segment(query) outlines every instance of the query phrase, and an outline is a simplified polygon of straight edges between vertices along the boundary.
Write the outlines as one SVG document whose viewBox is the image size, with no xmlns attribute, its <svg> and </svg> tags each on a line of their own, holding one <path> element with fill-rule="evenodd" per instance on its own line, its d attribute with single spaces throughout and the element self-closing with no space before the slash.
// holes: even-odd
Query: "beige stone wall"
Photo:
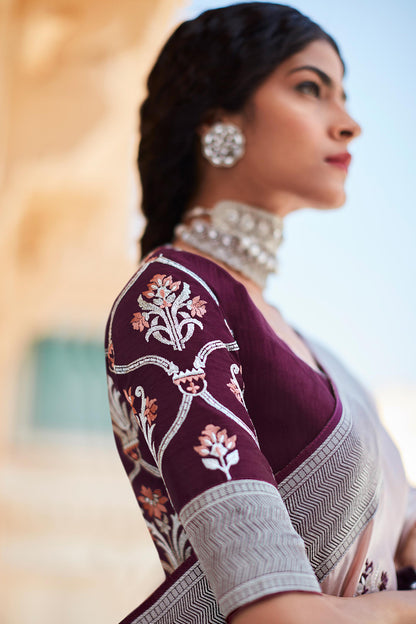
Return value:
<svg viewBox="0 0 416 624">
<path fill-rule="evenodd" d="M 156 52 L 170 29 L 173 10 L 182 4 L 177 0 L 129 0 L 89 2 L 83 0 L 10 2 L 1 3 L 1 99 L 2 104 L 0 165 L 1 177 L 0 245 L 2 306 L 0 319 L 2 338 L 1 378 L 11 391 L 16 360 L 31 336 L 45 331 L 76 326 L 100 336 L 108 307 L 114 294 L 132 270 L 133 262 L 127 255 L 128 229 L 134 226 L 129 222 L 128 209 L 132 197 L 138 104 L 144 93 L 144 78 Z M 4 417 L 1 422 L 0 445 L 10 437 L 10 392 Z"/>
<path fill-rule="evenodd" d="M 159 48 L 173 26 L 173 13 L 185 3 L 178 0 L 52 0 L 1 0 L 0 5 L 0 286 L 1 297 L 0 316 L 1 344 L 0 371 L 0 620 L 2 624 L 99 622 L 113 624 L 135 607 L 162 578 L 158 561 L 111 440 L 74 438 L 41 440 L 32 445 L 14 442 L 20 404 L 25 391 L 17 374 L 23 357 L 33 339 L 56 332 L 103 339 L 104 324 L 112 301 L 135 267 L 134 253 L 129 253 L 137 223 L 133 219 L 138 105 L 144 94 L 144 79 Z"/>
</svg>

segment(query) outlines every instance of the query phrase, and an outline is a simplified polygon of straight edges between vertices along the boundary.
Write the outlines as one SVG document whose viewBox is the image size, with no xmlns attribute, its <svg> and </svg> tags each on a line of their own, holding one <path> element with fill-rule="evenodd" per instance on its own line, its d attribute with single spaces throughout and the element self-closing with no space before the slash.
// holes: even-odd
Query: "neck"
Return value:
<svg viewBox="0 0 416 624">
<path fill-rule="evenodd" d="M 218 261 L 222 264 L 235 270 L 263 289 L 265 286 L 268 275 L 277 271 L 276 251 L 283 238 L 282 234 L 283 224 L 282 218 L 259 208 L 235 201 L 220 201 L 212 209 L 196 206 L 186 213 L 186 223 L 179 224 L 175 230 L 176 237 L 181 241 Z"/>
<path fill-rule="evenodd" d="M 254 206 L 261 206 L 262 210 L 282 217 L 302 207 L 304 203 L 297 196 L 282 189 L 272 189 L 261 181 L 261 176 L 254 176 L 250 168 L 241 170 L 243 160 L 231 169 L 225 169 L 209 166 L 204 169 L 200 184 L 196 193 L 192 198 L 190 206 L 202 206 L 209 208 L 214 206 L 225 198 L 229 198 L 239 203 Z"/>
</svg>

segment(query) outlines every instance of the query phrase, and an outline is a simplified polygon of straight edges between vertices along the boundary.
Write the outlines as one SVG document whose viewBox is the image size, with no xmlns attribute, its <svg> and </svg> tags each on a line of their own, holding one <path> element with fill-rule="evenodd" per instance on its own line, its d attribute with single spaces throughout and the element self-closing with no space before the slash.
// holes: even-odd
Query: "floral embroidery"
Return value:
<svg viewBox="0 0 416 624">
<path fill-rule="evenodd" d="M 132 402 L 135 398 L 131 394 L 131 389 L 129 390 L 130 394 L 124 390 L 127 402 L 121 400 L 121 393 L 115 388 L 113 380 L 109 377 L 108 381 L 110 410 L 113 428 L 121 443 L 123 452 L 134 464 L 132 470 L 128 474 L 131 484 L 142 468 L 154 476 L 160 476 L 158 468 L 145 461 L 142 456 L 139 445 L 139 428 L 135 411 L 132 407 Z"/>
<path fill-rule="evenodd" d="M 148 513 L 151 518 L 155 517 L 159 519 L 162 517 L 162 512 L 168 512 L 164 504 L 168 501 L 168 497 L 162 495 L 161 489 L 156 489 L 152 492 L 151 488 L 141 485 L 141 495 L 138 496 L 138 500 L 142 503 L 144 508 Z"/>
<path fill-rule="evenodd" d="M 229 387 L 231 391 L 241 403 L 243 403 L 242 398 L 241 391 L 238 385 L 231 379 L 230 378 L 230 383 L 227 384 L 227 387 Z"/>
<path fill-rule="evenodd" d="M 141 386 L 137 386 L 135 392 L 135 396 L 141 399 L 141 408 L 136 414 L 136 418 L 148 446 L 152 454 L 155 461 L 156 461 L 156 456 L 155 445 L 153 439 L 153 432 L 156 425 L 154 422 L 157 416 L 157 406 L 156 399 L 151 399 L 145 395 L 144 390 Z"/>
<path fill-rule="evenodd" d="M 123 451 L 129 458 L 135 462 L 139 461 L 141 458 L 141 456 L 139 448 L 139 441 L 140 440 L 136 439 L 129 444 L 127 444 L 123 445 Z"/>
<path fill-rule="evenodd" d="M 362 595 L 369 592 L 367 585 L 367 580 L 373 572 L 373 562 L 367 559 L 365 562 L 365 566 L 364 570 L 361 575 L 358 586 L 357 591 L 357 595 Z"/>
<path fill-rule="evenodd" d="M 176 350 L 183 350 L 186 342 L 192 337 L 195 327 L 204 328 L 199 319 L 205 315 L 207 302 L 201 299 L 199 295 L 192 298 L 189 284 L 179 281 L 173 281 L 172 276 L 157 274 L 151 278 L 145 291 L 139 296 L 138 301 L 141 311 L 134 314 L 131 320 L 133 327 L 141 332 L 147 329 L 145 336 L 147 342 L 152 335 L 158 340 L 164 344 L 172 346 Z"/>
<path fill-rule="evenodd" d="M 373 562 L 366 559 L 364 569 L 360 577 L 360 578 L 355 596 L 363 595 L 372 591 L 383 591 L 387 589 L 388 581 L 388 575 L 386 571 L 382 571 L 379 578 L 379 582 L 372 578 L 375 571 Z"/>
<path fill-rule="evenodd" d="M 148 397 L 146 397 L 145 402 L 145 408 L 144 415 L 147 419 L 149 426 L 150 426 L 152 422 L 156 419 L 157 415 L 157 398 L 151 399 Z"/>
<path fill-rule="evenodd" d="M 133 316 L 132 320 L 130 321 L 132 325 L 134 330 L 139 330 L 141 333 L 145 328 L 149 328 L 148 318 L 148 314 L 144 313 L 143 315 L 141 312 L 136 312 Z"/>
<path fill-rule="evenodd" d="M 186 387 L 186 390 L 191 393 L 194 394 L 195 394 L 200 390 L 200 386 L 199 386 L 194 383 L 194 379 L 192 376 L 189 381 L 189 386 Z M 197 378 L 198 377 L 194 378 L 197 379 Z"/>
<path fill-rule="evenodd" d="M 182 564 L 192 553 L 192 549 L 182 525 L 176 513 L 172 514 L 163 513 L 161 518 L 154 516 L 150 522 L 145 516 L 144 518 L 148 529 L 155 544 L 159 551 L 162 567 L 169 575 Z"/>
<path fill-rule="evenodd" d="M 158 406 L 157 405 L 157 398 L 150 399 L 147 395 L 145 398 L 143 390 L 141 387 L 137 387 L 135 395 L 133 395 L 131 386 L 128 391 L 124 390 L 124 394 L 135 416 L 138 423 L 142 428 L 142 429 L 150 448 L 151 436 L 153 431 L 154 425 L 152 427 L 152 422 L 156 419 Z M 137 416 L 137 410 L 134 405 L 135 397 L 140 397 L 142 400 L 142 407 L 138 419 Z M 146 420 L 149 427 L 150 428 L 146 428 Z"/>
<path fill-rule="evenodd" d="M 199 394 L 206 387 L 205 376 L 205 372 L 200 368 L 195 368 L 191 370 L 188 369 L 184 372 L 181 371 L 173 376 L 173 383 L 184 393 L 189 393 L 193 395 Z"/>
<path fill-rule="evenodd" d="M 378 587 L 379 591 L 383 591 L 387 589 L 388 580 L 388 576 L 387 572 L 383 571 L 381 574 L 380 582 L 378 585 Z"/>
<path fill-rule="evenodd" d="M 134 401 L 135 397 L 134 396 L 132 393 L 132 391 L 131 387 L 127 390 L 129 391 L 123 390 L 123 391 L 126 398 L 131 407 L 132 410 L 134 414 L 137 414 L 137 411 L 134 406 Z"/>
<path fill-rule="evenodd" d="M 237 464 L 239 460 L 239 454 L 237 449 L 235 449 L 236 443 L 236 435 L 228 437 L 226 429 L 220 430 L 220 427 L 209 424 L 204 429 L 199 437 L 200 445 L 193 448 L 202 458 L 203 463 L 206 468 L 212 470 L 220 470 L 226 475 L 227 480 L 231 480 L 230 470 L 231 466 Z"/>
<path fill-rule="evenodd" d="M 203 300 L 201 300 L 199 295 L 188 301 L 187 305 L 188 309 L 191 311 L 191 315 L 192 317 L 199 316 L 201 319 L 206 312 L 206 310 L 205 306 L 207 302 Z"/>
<path fill-rule="evenodd" d="M 237 364 L 233 364 L 230 369 L 231 375 L 230 382 L 226 385 L 236 397 L 242 405 L 245 405 L 242 391 L 239 385 L 235 375 L 239 371 L 241 375 L 241 367 L 238 367 Z"/>
<path fill-rule="evenodd" d="M 148 290 L 142 293 L 148 298 L 154 298 L 154 304 L 163 308 L 171 307 L 172 304 L 176 297 L 175 292 L 180 286 L 181 282 L 179 281 L 173 282 L 171 276 L 166 277 L 165 275 L 155 274 L 148 285 Z"/>
<path fill-rule="evenodd" d="M 115 356 L 114 347 L 112 342 L 110 342 L 108 347 L 107 356 L 108 359 L 110 363 L 110 366 L 113 367 L 114 365 L 115 360 Z"/>
</svg>

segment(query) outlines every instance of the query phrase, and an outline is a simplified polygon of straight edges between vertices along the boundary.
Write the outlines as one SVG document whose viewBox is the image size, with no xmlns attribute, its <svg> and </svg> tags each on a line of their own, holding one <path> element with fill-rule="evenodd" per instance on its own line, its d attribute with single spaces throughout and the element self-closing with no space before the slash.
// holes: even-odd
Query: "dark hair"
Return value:
<svg viewBox="0 0 416 624">
<path fill-rule="evenodd" d="M 148 95 L 141 107 L 141 137 L 138 159 L 142 190 L 142 210 L 147 219 L 147 225 L 142 238 L 142 257 L 158 246 L 172 241 L 174 228 L 181 218 L 197 187 L 197 158 L 198 140 L 197 129 L 216 108 L 235 113 L 241 111 L 251 95 L 278 65 L 314 40 L 325 40 L 333 46 L 345 68 L 337 44 L 321 27 L 292 7 L 266 2 L 249 2 L 206 11 L 196 18 L 182 23 L 170 37 L 162 49 L 147 81 Z"/>
</svg>

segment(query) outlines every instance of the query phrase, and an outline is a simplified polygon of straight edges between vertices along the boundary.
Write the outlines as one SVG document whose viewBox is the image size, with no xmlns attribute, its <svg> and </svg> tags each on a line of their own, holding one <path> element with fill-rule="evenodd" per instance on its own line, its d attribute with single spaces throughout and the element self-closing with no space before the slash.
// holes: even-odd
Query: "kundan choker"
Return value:
<svg viewBox="0 0 416 624">
<path fill-rule="evenodd" d="M 175 234 L 178 238 L 238 271 L 264 289 L 268 275 L 277 271 L 277 265 L 276 252 L 283 239 L 283 219 L 264 210 L 234 201 L 221 201 L 211 209 L 196 207 L 187 212 L 185 216 L 193 220 L 188 224 L 178 224 L 175 229 Z"/>
</svg>

